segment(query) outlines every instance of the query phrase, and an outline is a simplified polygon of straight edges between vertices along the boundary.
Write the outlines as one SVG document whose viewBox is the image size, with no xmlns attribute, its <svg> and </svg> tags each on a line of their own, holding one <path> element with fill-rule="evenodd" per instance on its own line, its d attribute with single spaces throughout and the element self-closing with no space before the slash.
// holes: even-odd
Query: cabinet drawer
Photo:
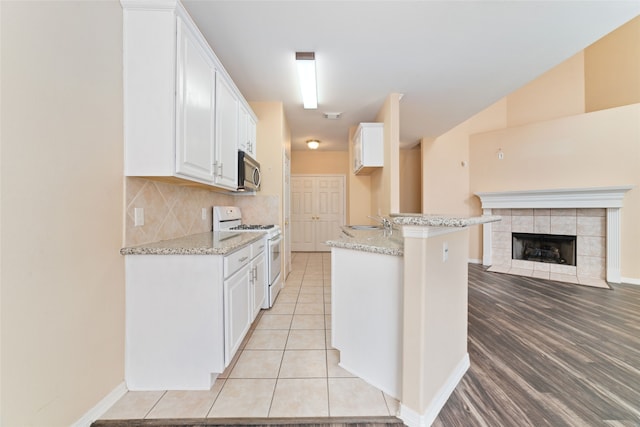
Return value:
<svg viewBox="0 0 640 427">
<path fill-rule="evenodd" d="M 228 255 L 224 257 L 224 277 L 227 278 L 239 269 L 244 265 L 248 263 L 251 258 L 251 245 L 247 245 L 239 250 Z"/>
<path fill-rule="evenodd" d="M 252 251 L 251 252 L 251 258 L 254 258 L 259 255 L 263 253 L 265 249 L 265 241 L 266 240 L 262 239 L 253 243 L 251 246 Z"/>
</svg>

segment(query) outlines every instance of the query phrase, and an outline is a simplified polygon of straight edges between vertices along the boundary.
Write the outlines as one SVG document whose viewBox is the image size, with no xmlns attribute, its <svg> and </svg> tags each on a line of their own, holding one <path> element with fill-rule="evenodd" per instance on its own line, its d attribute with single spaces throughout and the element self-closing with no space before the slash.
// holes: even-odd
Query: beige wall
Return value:
<svg viewBox="0 0 640 427">
<path fill-rule="evenodd" d="M 422 143 L 423 165 L 423 212 L 434 214 L 442 213 L 460 215 L 467 215 L 474 211 L 474 207 L 479 204 L 478 199 L 469 192 L 470 169 L 472 165 L 469 160 L 469 138 L 472 134 L 505 127 L 506 121 L 507 101 L 503 99 L 439 137 L 434 139 L 423 139 Z M 481 227 L 471 227 L 470 232 L 470 258 L 474 260 L 481 260 Z M 482 164 L 475 167 L 482 168 Z"/>
<path fill-rule="evenodd" d="M 347 175 L 349 172 L 349 161 L 348 157 L 349 153 L 346 151 L 320 151 L 308 150 L 306 151 L 296 150 L 291 152 L 291 174 L 332 174 Z"/>
<path fill-rule="evenodd" d="M 581 102 L 589 103 L 590 71 L 589 56 L 598 51 L 602 58 L 626 46 L 640 43 L 635 32 L 623 27 L 545 74 L 536 80 L 484 110 L 440 137 L 423 141 L 423 212 L 451 212 L 477 214 L 481 212 L 479 200 L 473 193 L 477 191 L 490 191 L 635 184 L 640 189 L 640 176 L 637 171 L 640 163 L 640 117 L 638 104 L 624 106 L 624 100 L 612 93 L 608 103 L 619 108 L 584 114 L 585 108 L 580 106 Z M 637 190 L 632 190 L 625 198 L 625 207 L 623 211 L 622 276 L 640 281 L 640 267 L 636 260 L 640 254 L 637 243 L 640 231 L 640 224 L 631 219 L 639 216 Z M 482 256 L 481 227 L 475 227 L 471 230 L 469 259 L 480 260 Z M 608 63 L 608 74 L 600 78 L 625 78 L 633 86 L 637 76 L 626 76 L 615 62 Z M 500 148 L 504 153 L 504 160 L 499 161 L 496 154 Z M 639 61 L 640 55 L 635 50 L 630 61 Z M 468 159 L 468 172 L 461 165 L 464 158 Z M 637 22 L 633 20 L 629 25 L 636 29 Z"/>
<path fill-rule="evenodd" d="M 283 184 L 284 176 L 284 152 L 290 150 L 290 137 L 282 102 L 250 102 L 251 106 L 258 118 L 257 129 L 257 159 L 261 165 L 262 181 L 260 195 L 265 196 L 277 196 L 279 200 L 278 224 L 283 228 L 284 220 L 283 202 L 284 190 Z"/>
<path fill-rule="evenodd" d="M 608 108 L 636 103 L 640 103 L 640 16 L 639 16 L 602 39 L 585 49 L 584 53 L 585 61 L 585 84 L 586 112 L 595 111 Z"/>
<path fill-rule="evenodd" d="M 401 149 L 399 153 L 399 172 L 400 212 L 418 213 L 422 212 L 422 175 L 421 170 L 422 162 L 421 146 L 419 143 L 416 147 L 409 149 Z"/>
<path fill-rule="evenodd" d="M 471 169 L 470 192 L 563 188 L 597 187 L 633 184 L 637 187 L 625 195 L 622 217 L 621 273 L 623 277 L 640 279 L 640 265 L 637 260 L 640 255 L 640 224 L 637 220 L 640 216 L 640 104 L 626 106 L 474 135 L 470 139 L 471 155 L 471 164 L 481 167 Z M 504 160 L 498 160 L 496 154 L 499 146 L 504 153 Z"/>
<path fill-rule="evenodd" d="M 119 254 L 123 233 L 123 176 L 122 13 L 118 0 L 98 2 L 1 2 L 2 107 L 1 152 L 1 298 L 1 425 L 6 426 L 66 426 L 73 423 L 124 381 L 124 259 Z"/>
<path fill-rule="evenodd" d="M 507 125 L 511 127 L 529 123 L 577 114 L 585 113 L 584 68 L 584 53 L 580 52 L 564 62 L 508 96 Z"/>
<path fill-rule="evenodd" d="M 384 123 L 384 167 L 371 173 L 371 215 L 388 215 L 394 212 L 399 212 L 400 207 L 399 174 L 399 127 L 400 121 L 399 110 L 400 94 L 393 93 L 388 96 L 383 105 L 376 118 L 376 122 Z"/>
</svg>

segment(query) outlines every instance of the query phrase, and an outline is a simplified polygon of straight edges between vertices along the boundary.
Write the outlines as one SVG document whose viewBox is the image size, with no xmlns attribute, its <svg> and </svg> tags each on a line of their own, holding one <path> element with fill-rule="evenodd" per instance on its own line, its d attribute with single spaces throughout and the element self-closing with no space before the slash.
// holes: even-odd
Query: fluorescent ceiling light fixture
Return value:
<svg viewBox="0 0 640 427">
<path fill-rule="evenodd" d="M 303 101 L 303 105 L 305 109 L 317 109 L 317 90 L 316 79 L 315 56 L 315 52 L 296 52 L 296 61 L 298 70 L 299 80 Z"/>
<path fill-rule="evenodd" d="M 319 147 L 319 143 L 321 143 L 317 140 L 308 140 L 307 143 L 308 148 L 314 150 L 315 150 Z"/>
</svg>

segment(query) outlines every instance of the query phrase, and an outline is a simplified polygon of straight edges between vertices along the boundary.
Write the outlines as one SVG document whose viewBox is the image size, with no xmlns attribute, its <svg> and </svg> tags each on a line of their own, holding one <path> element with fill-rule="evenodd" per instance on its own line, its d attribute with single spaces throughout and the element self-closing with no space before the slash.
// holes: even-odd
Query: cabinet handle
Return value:
<svg viewBox="0 0 640 427">
<path fill-rule="evenodd" d="M 223 163 L 220 163 L 219 166 L 219 177 L 221 177 L 222 179 L 223 173 Z"/>
<path fill-rule="evenodd" d="M 244 261 L 248 260 L 248 257 L 243 257 L 239 259 L 240 262 L 244 262 Z"/>
</svg>

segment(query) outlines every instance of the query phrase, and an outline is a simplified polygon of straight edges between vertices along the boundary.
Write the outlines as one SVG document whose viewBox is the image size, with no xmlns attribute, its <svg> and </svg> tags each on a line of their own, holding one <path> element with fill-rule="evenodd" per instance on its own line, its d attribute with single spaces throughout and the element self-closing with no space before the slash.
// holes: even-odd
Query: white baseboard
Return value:
<svg viewBox="0 0 640 427">
<path fill-rule="evenodd" d="M 128 392 L 125 382 L 122 382 L 106 396 L 78 420 L 70 426 L 73 427 L 90 427 L 91 423 L 99 418 L 121 398 Z"/>
<path fill-rule="evenodd" d="M 636 285 L 640 285 L 640 279 L 635 278 L 631 278 L 621 277 L 621 283 Z"/>
<path fill-rule="evenodd" d="M 471 264 L 482 264 L 483 260 L 481 259 L 468 259 L 468 263 Z"/>
<path fill-rule="evenodd" d="M 467 352 L 451 373 L 445 383 L 441 386 L 433 400 L 429 403 L 423 416 L 411 409 L 403 405 L 401 405 L 399 418 L 409 427 L 430 427 L 454 390 L 470 366 L 470 360 Z"/>
</svg>

